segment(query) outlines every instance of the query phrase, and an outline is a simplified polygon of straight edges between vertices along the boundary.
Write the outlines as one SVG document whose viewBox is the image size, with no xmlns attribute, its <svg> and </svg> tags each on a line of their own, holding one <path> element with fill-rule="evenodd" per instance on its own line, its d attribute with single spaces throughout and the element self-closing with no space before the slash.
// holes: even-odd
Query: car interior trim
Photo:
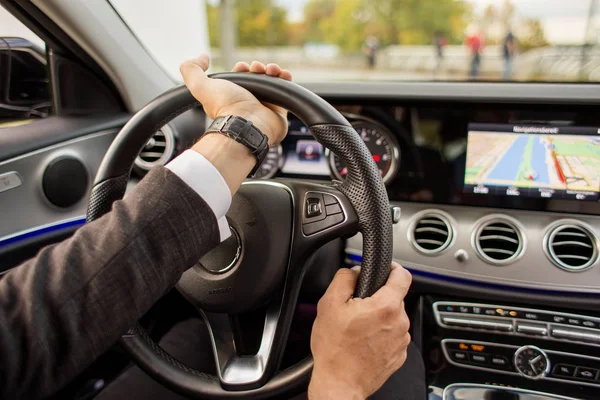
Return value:
<svg viewBox="0 0 600 400">
<path fill-rule="evenodd" d="M 0 237 L 0 248 L 17 243 L 23 240 L 35 238 L 36 237 L 68 228 L 76 228 L 82 226 L 85 222 L 85 214 L 77 217 L 67 219 L 60 221 L 39 226 L 21 231 L 13 234 Z"/>
<path fill-rule="evenodd" d="M 502 305 L 481 303 L 459 302 L 449 302 L 441 301 L 433 303 L 433 307 L 436 323 L 440 326 L 449 329 L 456 329 L 469 331 L 478 330 L 474 325 L 470 327 L 447 324 L 449 316 L 459 319 L 479 321 L 483 322 L 487 320 L 511 325 L 511 329 L 499 330 L 495 330 L 494 333 L 553 341 L 568 343 L 575 343 L 590 346 L 600 347 L 600 340 L 596 343 L 589 341 L 585 341 L 573 339 L 561 339 L 551 333 L 556 329 L 562 329 L 566 332 L 587 333 L 590 335 L 597 335 L 600 339 L 600 318 L 586 315 L 550 311 L 532 308 L 515 307 Z M 505 315 L 465 314 L 453 312 L 446 312 L 437 310 L 439 306 L 456 307 L 478 307 L 482 309 L 493 309 L 506 311 L 507 314 L 510 311 L 520 312 L 538 315 L 550 316 L 562 318 L 565 321 L 572 319 L 580 321 L 589 321 L 596 325 L 596 328 L 588 328 L 584 325 L 571 325 L 558 322 L 543 321 L 534 319 L 530 319 Z M 545 328 L 546 335 L 537 335 L 533 336 L 527 333 L 521 333 L 518 328 L 520 323 L 531 324 Z"/>
<path fill-rule="evenodd" d="M 462 364 L 455 361 L 450 357 L 447 347 L 447 343 L 460 343 L 465 342 L 476 345 L 500 347 L 516 350 L 523 346 L 502 344 L 502 343 L 455 339 L 451 339 L 442 339 L 441 345 L 444 356 L 449 363 L 458 367 L 497 373 L 514 376 L 521 376 L 518 372 L 507 371 L 468 364 Z M 599 387 L 600 383 L 594 383 L 577 380 L 560 379 L 558 378 L 547 376 L 543 376 L 538 380 L 589 386 L 592 387 Z M 560 355 L 600 362 L 600 358 L 584 355 L 544 349 L 544 352 L 549 355 Z"/>
<path fill-rule="evenodd" d="M 394 226 L 394 259 L 413 270 L 435 274 L 430 276 L 438 279 L 442 276 L 463 279 L 463 283 L 479 285 L 495 284 L 497 288 L 508 287 L 559 292 L 582 293 L 596 295 L 600 289 L 595 272 L 599 264 L 598 260 L 587 270 L 576 273 L 568 272 L 554 265 L 543 252 L 544 237 L 548 229 L 557 221 L 564 220 L 565 213 L 538 212 L 523 210 L 511 210 L 490 208 L 407 202 L 390 202 L 395 206 L 402 207 L 402 217 L 399 223 Z M 488 263 L 480 258 L 473 247 L 471 239 L 472 233 L 477 229 L 479 221 L 492 215 L 496 218 L 509 220 L 521 230 L 521 235 L 527 243 L 527 251 L 522 252 L 521 256 L 509 264 L 500 266 Z M 434 210 L 447 213 L 455 221 L 454 226 L 455 239 L 446 250 L 435 255 L 436 263 L 432 263 L 432 256 L 425 255 L 415 250 L 406 235 L 415 215 L 419 215 L 422 210 Z M 599 216 L 587 215 L 583 217 L 570 218 L 597 236 Z M 347 240 L 346 252 L 361 255 L 362 240 L 359 234 Z M 469 257 L 455 257 L 459 250 L 464 250 Z"/>
<path fill-rule="evenodd" d="M 477 82 L 385 82 L 310 82 L 302 83 L 306 88 L 327 99 L 332 100 L 352 98 L 364 100 L 385 99 L 396 100 L 400 98 L 406 101 L 430 101 L 434 99 L 438 101 L 493 102 L 500 103 L 535 104 L 600 104 L 600 85 L 591 83 L 585 84 L 550 83 L 507 83 L 489 82 L 484 85 Z"/>
<path fill-rule="evenodd" d="M 450 392 L 458 388 L 487 388 L 493 390 L 503 391 L 515 394 L 536 395 L 542 396 L 546 396 L 550 400 L 579 400 L 572 397 L 565 396 L 548 393 L 525 389 L 519 388 L 502 386 L 485 384 L 467 383 L 454 383 L 445 387 L 442 396 L 442 400 L 452 400 L 448 397 Z"/>
<path fill-rule="evenodd" d="M 411 273 L 418 283 L 419 277 L 432 280 L 435 284 L 446 285 L 442 282 L 455 283 L 461 285 L 467 285 L 471 288 L 488 288 L 502 291 L 517 292 L 525 294 L 553 296 L 557 295 L 574 296 L 583 296 L 587 299 L 593 298 L 600 299 L 600 296 L 596 296 L 592 293 L 571 292 L 567 291 L 535 288 L 524 288 L 516 286 L 511 286 L 504 284 L 500 284 L 485 282 L 481 282 L 468 279 L 445 275 L 433 272 L 422 271 L 411 266 L 411 264 L 404 263 L 400 259 L 394 258 L 394 261 L 400 264 Z M 350 263 L 358 265 L 363 260 L 360 252 L 353 249 L 346 248 L 345 250 L 347 259 Z"/>
</svg>

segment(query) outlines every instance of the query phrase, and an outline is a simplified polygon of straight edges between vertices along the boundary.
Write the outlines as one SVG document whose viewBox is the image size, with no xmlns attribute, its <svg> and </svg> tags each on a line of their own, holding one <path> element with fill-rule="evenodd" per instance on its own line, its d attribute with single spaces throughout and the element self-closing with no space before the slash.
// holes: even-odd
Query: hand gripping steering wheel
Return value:
<svg viewBox="0 0 600 400">
<path fill-rule="evenodd" d="M 322 98 L 293 82 L 252 73 L 226 73 L 211 76 L 233 82 L 247 89 L 259 99 L 287 108 L 308 126 L 315 139 L 342 159 L 349 170 L 345 181 L 321 184 L 287 180 L 247 180 L 234 198 L 227 216 L 233 236 L 200 260 L 199 264 L 186 271 L 177 285 L 179 291 L 203 315 L 209 330 L 216 364 L 217 377 L 190 368 L 173 358 L 157 345 L 138 324 L 121 337 L 121 344 L 140 367 L 153 378 L 178 393 L 193 398 L 244 398 L 261 399 L 293 394 L 306 389 L 313 365 L 311 356 L 286 370 L 279 369 L 308 258 L 327 241 L 361 232 L 363 236 L 363 261 L 355 295 L 367 298 L 385 283 L 389 274 L 392 254 L 392 223 L 388 197 L 378 169 L 362 139 L 341 114 Z M 134 160 L 146 143 L 159 128 L 180 114 L 199 105 L 185 86 L 179 86 L 159 96 L 134 115 L 118 134 L 105 155 L 95 180 L 86 221 L 93 221 L 109 211 L 113 202 L 123 198 Z M 244 313 L 260 306 L 266 309 L 264 320 L 256 321 L 263 328 L 258 351 L 254 354 L 239 355 L 235 345 L 236 327 L 230 323 L 229 315 Z"/>
</svg>

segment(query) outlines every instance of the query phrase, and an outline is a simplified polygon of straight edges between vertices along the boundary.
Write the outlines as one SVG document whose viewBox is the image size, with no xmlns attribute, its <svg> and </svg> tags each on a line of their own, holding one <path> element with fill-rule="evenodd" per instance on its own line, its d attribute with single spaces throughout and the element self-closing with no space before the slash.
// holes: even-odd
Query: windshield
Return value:
<svg viewBox="0 0 600 400">
<path fill-rule="evenodd" d="M 597 45 L 600 25 L 596 0 L 252 0 L 197 0 L 182 2 L 203 8 L 199 28 L 205 32 L 213 61 L 212 71 L 229 70 L 237 60 L 275 62 L 291 70 L 297 81 L 368 80 L 402 81 L 406 80 L 481 81 L 600 81 L 600 50 Z M 145 47 L 157 46 L 156 41 L 150 41 Z M 126 3 L 117 0 L 112 3 Z"/>
</svg>

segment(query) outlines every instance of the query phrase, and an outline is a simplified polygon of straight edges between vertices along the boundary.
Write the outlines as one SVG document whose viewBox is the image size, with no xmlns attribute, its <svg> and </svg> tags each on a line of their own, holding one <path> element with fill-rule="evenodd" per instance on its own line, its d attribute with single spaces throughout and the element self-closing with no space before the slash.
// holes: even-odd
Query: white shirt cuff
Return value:
<svg viewBox="0 0 600 400">
<path fill-rule="evenodd" d="M 211 209 L 216 217 L 220 234 L 220 240 L 223 241 L 231 236 L 229 225 L 225 216 L 230 207 L 232 199 L 230 190 L 219 171 L 204 156 L 193 150 L 187 150 L 166 165 L 167 168 L 181 179 L 201 197 Z"/>
</svg>

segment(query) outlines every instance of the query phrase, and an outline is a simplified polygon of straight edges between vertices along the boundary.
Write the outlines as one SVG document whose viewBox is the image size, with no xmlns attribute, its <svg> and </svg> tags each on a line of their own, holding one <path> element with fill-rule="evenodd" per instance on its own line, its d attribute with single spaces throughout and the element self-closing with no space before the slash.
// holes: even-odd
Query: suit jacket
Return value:
<svg viewBox="0 0 600 400">
<path fill-rule="evenodd" d="M 183 272 L 197 262 L 200 257 L 219 243 L 219 233 L 215 215 L 201 197 L 168 169 L 160 167 L 152 170 L 124 200 L 115 203 L 111 212 L 99 219 L 82 227 L 67 241 L 42 249 L 36 257 L 13 269 L 0 280 L 0 399 L 24 398 L 31 399 L 49 395 L 67 383 L 118 340 L 147 310 L 177 282 Z"/>
</svg>

